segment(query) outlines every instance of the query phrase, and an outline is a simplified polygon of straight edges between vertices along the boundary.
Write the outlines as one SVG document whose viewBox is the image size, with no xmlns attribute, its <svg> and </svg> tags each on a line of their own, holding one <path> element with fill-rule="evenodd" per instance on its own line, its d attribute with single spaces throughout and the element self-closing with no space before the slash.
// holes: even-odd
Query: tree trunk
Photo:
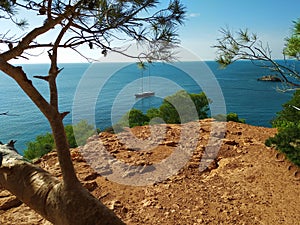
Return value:
<svg viewBox="0 0 300 225">
<path fill-rule="evenodd" d="M 3 157 L 2 164 L 0 168 L 0 185 L 15 195 L 32 209 L 51 222 L 56 225 L 118 225 L 124 224 L 116 215 L 93 196 L 85 189 L 81 185 L 79 182 L 75 184 L 70 188 L 46 171 L 21 159 L 21 156 L 16 153 L 7 145 L 0 144 L 0 153 Z"/>
<path fill-rule="evenodd" d="M 13 78 L 37 106 L 49 121 L 52 129 L 56 145 L 60 166 L 64 180 L 60 181 L 53 177 L 47 172 L 22 160 L 22 156 L 17 154 L 13 146 L 3 145 L 0 144 L 0 155 L 3 159 L 0 165 L 0 185 L 15 195 L 22 201 L 45 218 L 56 225 L 115 225 L 124 224 L 115 214 L 94 197 L 81 185 L 76 176 L 70 154 L 66 136 L 64 130 L 63 119 L 63 115 L 59 113 L 57 107 L 54 107 L 48 103 L 33 85 L 21 67 L 15 67 L 0 59 L 0 66 L 1 70 Z"/>
<path fill-rule="evenodd" d="M 62 117 L 60 113 L 56 111 L 54 111 L 51 115 L 49 120 L 53 135 L 55 143 L 56 149 L 58 155 L 58 159 L 60 166 L 64 183 L 65 187 L 68 188 L 73 189 L 79 182 L 77 178 L 71 158 L 70 153 L 69 146 L 65 132 L 64 125 L 62 121 Z"/>
</svg>

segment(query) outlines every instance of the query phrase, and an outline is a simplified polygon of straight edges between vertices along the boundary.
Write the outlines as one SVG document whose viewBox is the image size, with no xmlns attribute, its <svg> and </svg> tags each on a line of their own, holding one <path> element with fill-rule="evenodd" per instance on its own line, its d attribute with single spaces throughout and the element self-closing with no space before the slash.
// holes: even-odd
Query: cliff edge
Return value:
<svg viewBox="0 0 300 225">
<path fill-rule="evenodd" d="M 183 224 L 242 224 L 246 225 L 263 224 L 288 224 L 299 224 L 300 218 L 299 208 L 300 196 L 300 170 L 276 151 L 264 145 L 265 140 L 276 133 L 276 129 L 260 127 L 232 122 L 226 123 L 226 131 L 222 138 L 222 145 L 215 158 L 205 169 L 199 170 L 200 163 L 205 155 L 205 148 L 211 135 L 212 120 L 208 119 L 200 121 L 200 129 L 197 146 L 187 163 L 174 175 L 165 180 L 146 186 L 125 185 L 113 182 L 98 173 L 86 162 L 91 159 L 83 157 L 81 153 L 83 149 L 94 150 L 104 146 L 111 156 L 125 163 L 138 166 L 153 165 L 165 159 L 174 152 L 179 143 L 181 131 L 180 125 L 163 125 L 166 133 L 160 144 L 153 149 L 149 149 L 145 146 L 125 146 L 115 134 L 101 133 L 96 137 L 91 137 L 84 147 L 70 150 L 78 176 L 86 188 L 101 201 L 117 213 L 125 223 L 134 225 L 143 224 L 164 224 L 168 225 Z M 50 224 L 5 190 L 0 188 L 0 224 L 7 225 L 13 224 L 26 225 Z M 59 178 L 61 176 L 55 150 L 35 162 Z M 146 140 L 150 134 L 149 126 L 134 127 L 130 131 L 141 140 Z M 126 138 L 127 129 L 121 136 Z M 191 133 L 191 138 L 196 134 Z"/>
</svg>

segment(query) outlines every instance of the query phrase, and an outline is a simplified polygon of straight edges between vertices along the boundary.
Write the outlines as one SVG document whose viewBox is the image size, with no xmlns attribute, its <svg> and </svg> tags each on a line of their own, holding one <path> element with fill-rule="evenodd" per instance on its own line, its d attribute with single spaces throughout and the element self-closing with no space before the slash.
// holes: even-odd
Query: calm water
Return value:
<svg viewBox="0 0 300 225">
<path fill-rule="evenodd" d="M 106 63 L 102 64 L 61 64 L 64 69 L 58 79 L 60 111 L 74 111 L 81 116 L 76 119 L 87 119 L 93 122 L 94 117 L 97 128 L 103 129 L 119 119 L 122 114 L 132 107 L 138 108 L 144 111 L 151 107 L 159 106 L 163 97 L 172 94 L 181 89 L 194 93 L 198 93 L 202 90 L 208 90 L 212 98 L 218 91 L 213 82 L 207 82 L 207 69 L 200 68 L 195 62 L 186 62 L 172 65 L 168 64 L 156 64 L 149 66 L 144 70 L 139 70 L 135 64 Z M 213 75 L 220 86 L 226 105 L 226 113 L 235 112 L 248 123 L 253 125 L 270 127 L 270 121 L 281 109 L 281 105 L 290 99 L 293 93 L 280 93 L 275 91 L 277 83 L 263 82 L 258 82 L 257 78 L 270 73 L 266 70 L 259 68 L 248 62 L 238 62 L 221 71 L 215 62 L 205 62 L 211 70 Z M 35 139 L 36 135 L 51 131 L 49 125 L 40 112 L 22 91 L 16 85 L 13 80 L 0 73 L 0 112 L 9 111 L 9 116 L 0 116 L 0 141 L 6 142 L 12 139 L 17 140 L 16 147 L 21 151 L 26 148 L 25 143 Z M 22 65 L 29 77 L 47 74 L 48 65 L 38 64 Z M 140 92 L 143 87 L 144 91 L 151 90 L 156 92 L 156 97 L 139 100 L 135 99 L 134 94 Z M 48 100 L 48 88 L 45 81 L 32 79 L 35 86 L 43 93 L 44 97 Z M 192 68 L 198 77 L 197 83 L 183 68 Z M 72 124 L 72 113 L 65 118 L 65 124 Z M 218 100 L 213 103 L 218 107 Z M 75 92 L 77 97 L 74 102 Z"/>
</svg>

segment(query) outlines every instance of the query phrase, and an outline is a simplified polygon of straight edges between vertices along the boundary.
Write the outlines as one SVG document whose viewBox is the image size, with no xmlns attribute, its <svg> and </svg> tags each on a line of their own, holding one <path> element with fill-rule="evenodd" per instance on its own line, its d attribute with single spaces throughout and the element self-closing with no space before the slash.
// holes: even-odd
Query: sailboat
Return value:
<svg viewBox="0 0 300 225">
<path fill-rule="evenodd" d="M 155 92 L 151 91 L 144 91 L 144 85 L 143 72 L 146 68 L 145 63 L 141 62 L 140 63 L 139 61 L 138 66 L 142 71 L 141 70 L 142 80 L 141 78 L 142 82 L 142 86 L 141 84 L 142 91 L 138 93 L 135 94 L 135 97 L 138 98 L 143 98 L 150 97 L 155 95 Z M 149 81 L 148 79 L 149 88 L 150 90 L 150 67 L 149 69 Z"/>
<path fill-rule="evenodd" d="M 155 92 L 151 91 L 146 91 L 144 92 L 136 93 L 135 96 L 137 98 L 143 98 L 153 96 L 155 95 Z"/>
</svg>

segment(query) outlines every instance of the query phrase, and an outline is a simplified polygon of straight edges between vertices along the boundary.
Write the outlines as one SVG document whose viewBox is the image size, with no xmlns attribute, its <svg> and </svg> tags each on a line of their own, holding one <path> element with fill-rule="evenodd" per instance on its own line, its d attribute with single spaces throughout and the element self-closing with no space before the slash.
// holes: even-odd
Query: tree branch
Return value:
<svg viewBox="0 0 300 225">
<path fill-rule="evenodd" d="M 40 27 L 34 29 L 30 32 L 19 42 L 17 46 L 10 50 L 1 54 L 0 55 L 1 59 L 5 61 L 9 61 L 9 60 L 21 55 L 28 47 L 33 41 L 35 38 L 44 33 L 55 27 L 56 25 L 61 23 L 64 19 L 70 16 L 74 11 L 79 3 L 78 3 L 71 7 L 70 6 L 70 10 L 66 10 L 65 12 L 54 19 L 48 20 Z"/>
<path fill-rule="evenodd" d="M 62 39 L 66 32 L 69 28 L 71 24 L 70 22 L 65 26 L 64 26 L 56 39 L 56 40 L 52 49 L 52 56 L 50 57 L 51 63 L 50 69 L 49 72 L 49 78 L 50 98 L 50 103 L 54 108 L 58 110 L 58 95 L 57 90 L 56 79 L 58 75 L 61 71 L 63 69 L 58 69 L 57 62 L 57 58 L 59 45 Z"/>
<path fill-rule="evenodd" d="M 258 40 L 255 34 L 250 35 L 247 30 L 245 31 L 239 30 L 241 31 L 237 32 L 238 36 L 236 38 L 227 28 L 220 31 L 224 37 L 218 39 L 218 45 L 212 46 L 217 49 L 217 53 L 218 57 L 217 60 L 221 65 L 226 66 L 236 61 L 245 59 L 249 60 L 260 67 L 267 68 L 277 72 L 281 75 L 279 75 L 284 83 L 289 86 L 299 87 L 300 85 L 292 81 L 287 77 L 293 77 L 300 80 L 300 76 L 298 72 L 294 69 L 292 69 L 285 65 L 277 62 L 273 60 L 271 55 L 271 51 L 268 45 L 264 47 L 261 41 Z M 263 65 L 255 63 L 255 61 L 264 62 L 266 63 Z M 265 64 L 269 62 L 269 65 Z"/>
</svg>

